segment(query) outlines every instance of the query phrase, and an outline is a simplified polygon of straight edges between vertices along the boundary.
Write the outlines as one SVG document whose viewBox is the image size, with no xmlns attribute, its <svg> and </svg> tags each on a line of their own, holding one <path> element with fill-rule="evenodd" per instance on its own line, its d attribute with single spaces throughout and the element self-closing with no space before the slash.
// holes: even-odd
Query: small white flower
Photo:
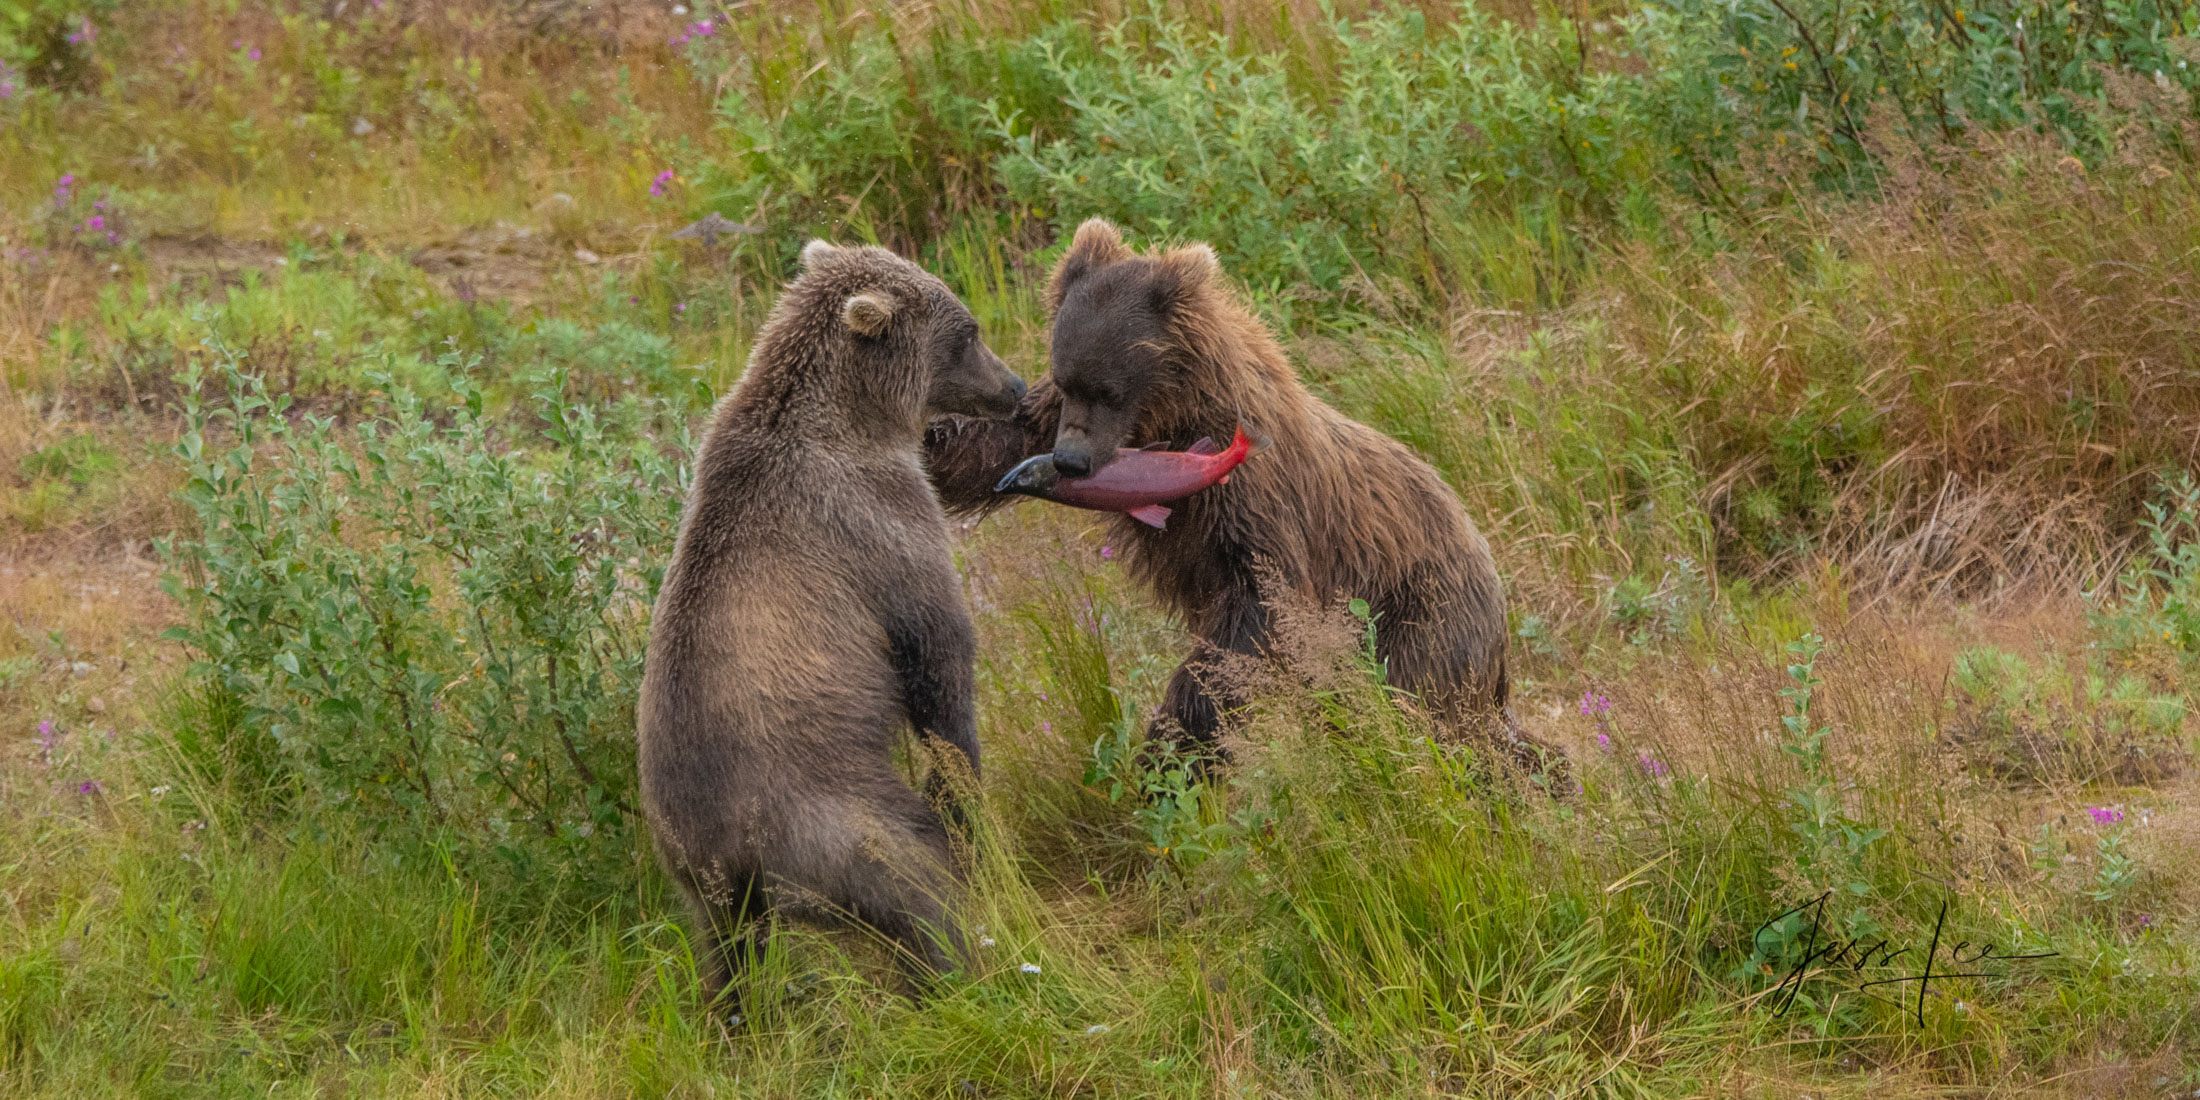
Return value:
<svg viewBox="0 0 2200 1100">
<path fill-rule="evenodd" d="M 671 12 L 676 15 L 684 15 L 688 13 L 687 7 L 683 5 L 674 5 Z"/>
<path fill-rule="evenodd" d="M 172 788 L 167 785 L 156 785 L 150 789 L 150 795 L 153 800 L 157 802 L 161 800 Z"/>
<path fill-rule="evenodd" d="M 1969 1012 L 1969 1007 L 1966 1002 L 1959 1000 L 1955 1004 L 1955 1011 L 1960 1014 L 1965 1014 Z"/>
<path fill-rule="evenodd" d="M 1095 1035 L 1107 1033 L 1110 1030 L 1107 1024 L 1096 1024 L 1089 1027 L 1085 1030 L 1085 1034 L 1090 1035 Z"/>
<path fill-rule="evenodd" d="M 996 941 L 990 937 L 981 937 L 978 945 L 982 948 L 990 948 L 996 946 Z"/>
<path fill-rule="evenodd" d="M 1019 968 L 1023 974 L 1036 975 L 1042 973 L 1042 969 L 1039 965 L 1031 963 L 1025 963 Z"/>
</svg>

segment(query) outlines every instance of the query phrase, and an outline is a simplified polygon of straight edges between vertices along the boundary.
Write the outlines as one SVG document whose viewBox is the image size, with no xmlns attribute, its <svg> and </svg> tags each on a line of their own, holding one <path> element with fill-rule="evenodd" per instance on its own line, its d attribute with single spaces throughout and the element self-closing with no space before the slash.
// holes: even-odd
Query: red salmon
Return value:
<svg viewBox="0 0 2200 1100">
<path fill-rule="evenodd" d="M 998 483 L 995 492 L 1029 495 L 1072 506 L 1094 510 L 1122 512 L 1156 528 L 1163 528 L 1172 509 L 1162 506 L 1228 480 L 1230 473 L 1264 445 L 1253 441 L 1240 424 L 1228 449 L 1218 449 L 1211 439 L 1202 438 L 1186 452 L 1118 449 L 1116 458 L 1091 477 L 1064 480 L 1054 466 L 1051 454 L 1035 455 L 1023 461 Z"/>
</svg>

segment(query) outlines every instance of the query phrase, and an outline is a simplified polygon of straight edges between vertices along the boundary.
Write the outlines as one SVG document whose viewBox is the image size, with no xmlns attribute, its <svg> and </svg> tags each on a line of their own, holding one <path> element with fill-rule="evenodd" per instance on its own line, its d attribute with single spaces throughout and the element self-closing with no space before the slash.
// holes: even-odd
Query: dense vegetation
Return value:
<svg viewBox="0 0 2200 1100">
<path fill-rule="evenodd" d="M 0 1085 L 11 1094 L 1475 1095 L 2190 1094 L 2196 1021 L 2191 702 L 2200 645 L 2200 216 L 2195 4 L 1693 0 L 1568 9 L 1422 5 L 592 5 L 556 0 L 21 0 L 0 22 L 0 594 Z M 698 1015 L 691 955 L 633 817 L 631 700 L 699 414 L 738 377 L 750 334 L 809 236 L 882 241 L 939 270 L 1020 370 L 1044 369 L 1039 287 L 1063 230 L 1098 212 L 1147 241 L 1210 240 L 1322 394 L 1436 462 L 1492 539 L 1511 586 L 1522 718 L 1574 753 L 1585 790 L 1561 802 L 1493 775 L 1389 707 L 1350 605 L 1296 609 L 1289 674 L 1259 682 L 1238 768 L 1208 786 L 1135 734 L 1185 641 L 1122 577 L 1089 517 L 1030 505 L 985 522 L 959 544 L 981 626 L 986 806 L 972 827 L 985 959 L 920 1006 L 881 991 L 878 949 L 859 935 L 788 930 L 753 981 L 749 1028 L 727 1037 Z M 1916 987 L 1910 961 L 1789 978 L 1834 936 L 1923 948 L 1935 936 L 2034 958 Z M 715 237 L 675 233 L 708 213 L 739 224 Z M 1820 928 L 1786 910 L 1828 893 Z"/>
</svg>

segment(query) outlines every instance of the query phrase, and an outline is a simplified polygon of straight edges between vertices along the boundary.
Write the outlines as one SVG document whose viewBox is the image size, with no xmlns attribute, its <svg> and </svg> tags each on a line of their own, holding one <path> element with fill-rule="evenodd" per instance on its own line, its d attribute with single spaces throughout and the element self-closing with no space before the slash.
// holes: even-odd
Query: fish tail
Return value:
<svg viewBox="0 0 2200 1100">
<path fill-rule="evenodd" d="M 1241 422 L 1237 428 L 1232 444 L 1232 449 L 1244 448 L 1240 453 L 1247 459 L 1269 447 L 1271 440 L 1264 434 L 1249 433 Z"/>
</svg>

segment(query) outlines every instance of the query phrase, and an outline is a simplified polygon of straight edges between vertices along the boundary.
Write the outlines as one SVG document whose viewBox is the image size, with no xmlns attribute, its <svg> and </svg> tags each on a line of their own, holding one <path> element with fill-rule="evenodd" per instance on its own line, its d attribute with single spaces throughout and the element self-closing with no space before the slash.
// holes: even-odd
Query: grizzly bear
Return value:
<svg viewBox="0 0 2200 1100">
<path fill-rule="evenodd" d="M 1224 715 L 1242 703 L 1213 672 L 1233 655 L 1258 657 L 1266 650 L 1271 617 L 1260 588 L 1264 571 L 1291 597 L 1326 603 L 1339 597 L 1363 599 L 1374 616 L 1375 644 L 1388 676 L 1452 731 L 1496 737 L 1510 757 L 1537 770 L 1549 750 L 1522 737 L 1508 714 L 1506 605 L 1491 550 L 1440 475 L 1405 446 L 1333 410 L 1301 385 L 1269 330 L 1234 298 L 1209 247 L 1196 245 L 1150 255 L 1132 253 L 1109 222 L 1095 218 L 1082 224 L 1049 281 L 1052 372 L 1031 388 L 1014 419 L 938 421 L 927 432 L 926 458 L 935 486 L 951 512 L 979 515 L 1012 499 L 992 492 L 999 477 L 1026 455 L 1049 450 L 1062 476 L 1087 476 L 1114 458 L 1119 447 L 1230 438 L 1238 423 L 1270 445 L 1221 484 L 1180 501 L 1161 530 L 1121 515 L 1108 521 L 1131 569 L 1198 637 L 1196 648 L 1170 680 L 1157 722 L 1204 754 L 1215 754 Z"/>
<path fill-rule="evenodd" d="M 947 967 L 961 948 L 946 906 L 957 881 L 946 828 L 931 804 L 899 775 L 891 754 L 903 729 L 953 747 L 977 774 L 973 628 L 951 557 L 948 525 L 920 462 L 926 422 L 940 415 L 1008 416 L 1026 389 L 982 340 L 970 311 L 942 282 L 886 250 L 813 243 L 756 339 L 745 376 L 713 413 L 654 615 L 637 718 L 642 806 L 662 862 L 693 906 L 707 993 L 738 1014 L 732 980 L 762 947 L 767 912 L 864 922 L 894 940 L 912 978 Z"/>
</svg>

